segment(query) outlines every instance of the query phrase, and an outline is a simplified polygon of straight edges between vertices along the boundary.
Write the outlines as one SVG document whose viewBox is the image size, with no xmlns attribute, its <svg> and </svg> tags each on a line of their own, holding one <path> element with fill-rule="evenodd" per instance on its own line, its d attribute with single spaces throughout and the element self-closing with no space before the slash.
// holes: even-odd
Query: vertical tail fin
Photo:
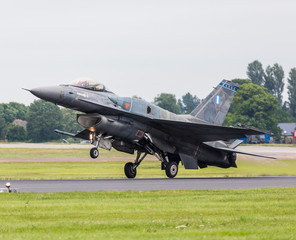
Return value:
<svg viewBox="0 0 296 240">
<path fill-rule="evenodd" d="M 201 103 L 189 114 L 195 117 L 206 121 L 213 124 L 222 125 L 227 114 L 235 94 L 239 88 L 239 85 L 227 80 L 223 80 Z"/>
</svg>

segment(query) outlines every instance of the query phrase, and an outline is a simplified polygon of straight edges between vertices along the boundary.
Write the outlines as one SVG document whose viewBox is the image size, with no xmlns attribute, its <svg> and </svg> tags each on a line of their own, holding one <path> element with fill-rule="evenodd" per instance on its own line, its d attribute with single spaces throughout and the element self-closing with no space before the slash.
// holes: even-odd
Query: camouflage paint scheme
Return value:
<svg viewBox="0 0 296 240">
<path fill-rule="evenodd" d="M 99 154 L 94 151 L 99 147 L 110 150 L 113 146 L 116 150 L 132 154 L 137 150 L 137 157 L 134 163 L 128 163 L 125 167 L 126 177 L 133 178 L 136 174 L 136 169 L 147 154 L 155 155 L 161 162 L 162 169 L 166 171 L 168 177 L 176 177 L 179 161 L 183 164 L 186 169 L 194 169 L 203 168 L 209 165 L 225 168 L 236 167 L 236 153 L 260 156 L 255 154 L 240 152 L 234 149 L 242 142 L 237 140 L 229 146 L 223 141 L 245 137 L 245 135 L 257 135 L 265 132 L 250 128 L 243 128 L 223 127 L 222 125 L 235 94 L 239 89 L 239 85 L 224 79 L 189 115 L 179 115 L 172 113 L 142 99 L 118 96 L 109 90 L 103 85 L 87 79 L 78 79 L 71 84 L 49 87 L 36 88 L 28 91 L 40 98 L 67 108 L 78 110 L 83 113 L 77 115 L 77 121 L 85 130 L 76 134 L 68 133 L 56 130 L 59 133 L 84 139 L 90 139 L 96 147 L 91 150 L 91 155 L 94 159 Z"/>
</svg>

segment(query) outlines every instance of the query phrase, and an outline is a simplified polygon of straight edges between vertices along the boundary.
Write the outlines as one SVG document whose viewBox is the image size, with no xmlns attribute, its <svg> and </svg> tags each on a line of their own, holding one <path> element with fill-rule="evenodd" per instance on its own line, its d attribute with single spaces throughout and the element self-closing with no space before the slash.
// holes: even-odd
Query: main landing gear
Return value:
<svg viewBox="0 0 296 240">
<path fill-rule="evenodd" d="M 142 152 L 138 151 L 137 153 L 137 157 L 136 158 L 135 163 L 129 162 L 125 164 L 124 171 L 127 178 L 135 178 L 135 177 L 137 173 L 137 168 L 147 155 L 147 153 L 144 153 L 142 156 Z"/>
<path fill-rule="evenodd" d="M 126 163 L 124 167 L 124 171 L 127 178 L 135 178 L 137 173 L 137 168 L 147 155 L 149 153 L 143 153 L 143 156 L 141 151 L 139 151 L 138 150 L 136 159 L 134 163 L 130 162 Z M 177 175 L 178 171 L 178 164 L 174 161 L 169 161 L 167 157 L 164 158 L 158 155 L 153 154 L 162 162 L 162 169 L 165 170 L 167 177 L 172 178 L 173 178 Z"/>
<path fill-rule="evenodd" d="M 178 171 L 178 166 L 176 162 L 168 162 L 165 167 L 165 169 L 167 177 L 172 178 L 173 178 L 177 175 Z"/>
</svg>

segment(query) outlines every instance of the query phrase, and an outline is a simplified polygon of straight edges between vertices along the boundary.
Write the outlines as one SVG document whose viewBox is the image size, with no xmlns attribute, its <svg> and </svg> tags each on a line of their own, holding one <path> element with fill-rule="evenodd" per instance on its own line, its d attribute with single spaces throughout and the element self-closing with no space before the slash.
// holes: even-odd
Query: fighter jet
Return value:
<svg viewBox="0 0 296 240">
<path fill-rule="evenodd" d="M 227 80 L 222 80 L 203 101 L 189 115 L 177 115 L 142 99 L 118 96 L 100 83 L 89 79 L 78 79 L 69 84 L 56 86 L 35 88 L 28 91 L 39 98 L 64 107 L 76 110 L 82 113 L 77 115 L 77 121 L 85 129 L 75 134 L 54 130 L 58 133 L 91 141 L 94 146 L 90 151 L 91 158 L 97 158 L 99 154 L 98 148 L 110 150 L 113 148 L 119 151 L 131 154 L 137 153 L 135 161 L 126 163 L 124 167 L 124 171 L 127 178 L 135 178 L 138 167 L 148 154 L 155 156 L 161 163 L 161 169 L 165 170 L 167 177 L 174 178 L 178 172 L 178 167 L 180 163 L 187 169 L 197 169 L 209 166 L 215 166 L 223 168 L 236 167 L 236 153 L 264 157 L 265 156 L 234 150 L 242 141 L 236 140 L 230 144 L 224 142 L 233 139 L 243 138 L 247 135 L 262 135 L 264 131 L 246 127 L 226 127 L 222 125 L 235 94 L 239 89 L 239 85 Z"/>
</svg>

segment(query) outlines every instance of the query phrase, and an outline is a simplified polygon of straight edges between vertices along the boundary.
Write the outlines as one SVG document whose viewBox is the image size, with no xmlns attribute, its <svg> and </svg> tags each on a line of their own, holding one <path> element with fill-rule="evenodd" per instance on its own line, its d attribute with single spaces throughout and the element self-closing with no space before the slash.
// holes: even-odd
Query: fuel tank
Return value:
<svg viewBox="0 0 296 240">
<path fill-rule="evenodd" d="M 205 165 L 215 166 L 223 168 L 236 167 L 236 154 L 234 153 L 228 153 L 224 151 L 215 150 L 201 146 L 198 148 L 196 156 L 198 163 L 199 167 L 205 167 Z"/>
<path fill-rule="evenodd" d="M 112 136 L 115 138 L 119 138 L 124 140 L 133 141 L 141 140 L 144 136 L 145 131 L 144 127 L 136 122 L 120 121 L 122 120 L 109 118 L 105 116 L 97 114 L 77 114 L 77 122 L 83 127 L 93 132 L 100 133 L 108 136 Z"/>
</svg>

